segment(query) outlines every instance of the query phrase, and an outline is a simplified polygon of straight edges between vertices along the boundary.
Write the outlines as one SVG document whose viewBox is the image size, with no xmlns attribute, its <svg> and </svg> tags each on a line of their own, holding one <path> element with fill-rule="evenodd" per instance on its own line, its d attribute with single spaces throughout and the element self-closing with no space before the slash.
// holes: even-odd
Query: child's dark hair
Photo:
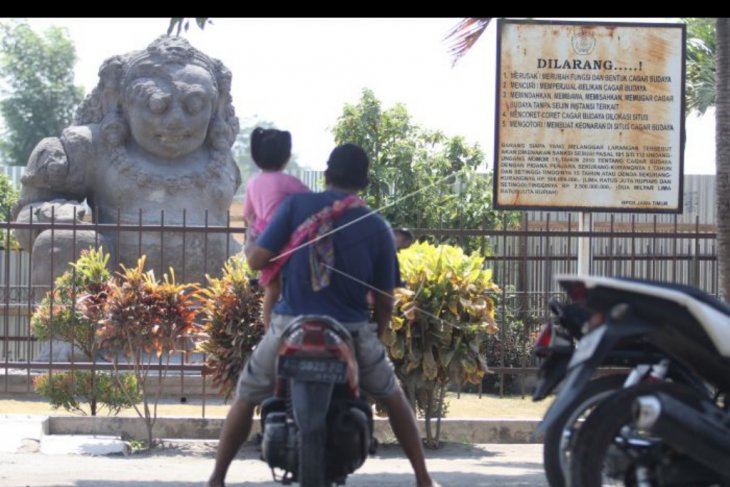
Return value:
<svg viewBox="0 0 730 487">
<path fill-rule="evenodd" d="M 396 239 L 396 249 L 398 250 L 410 247 L 415 241 L 415 237 L 411 230 L 407 228 L 397 228 L 392 230 Z M 400 236 L 400 239 L 397 238 Z"/>
<path fill-rule="evenodd" d="M 401 228 L 397 228 L 393 230 L 395 234 L 400 234 L 406 240 L 410 243 L 414 242 L 415 241 L 415 237 L 413 233 L 410 229 L 403 227 Z"/>
<path fill-rule="evenodd" d="M 263 170 L 280 170 L 285 166 L 291 155 L 291 132 L 274 129 L 265 129 L 257 126 L 252 132 L 250 140 L 250 146 L 252 159 L 259 168 Z"/>
</svg>

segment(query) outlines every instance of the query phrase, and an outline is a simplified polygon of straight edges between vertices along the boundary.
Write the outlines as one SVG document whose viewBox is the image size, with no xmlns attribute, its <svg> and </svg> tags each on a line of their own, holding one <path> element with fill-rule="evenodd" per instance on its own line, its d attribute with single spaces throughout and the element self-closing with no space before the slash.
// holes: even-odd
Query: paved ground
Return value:
<svg viewBox="0 0 730 487">
<path fill-rule="evenodd" d="M 152 453 L 123 456 L 94 457 L 69 455 L 45 455 L 41 453 L 3 453 L 0 457 L 0 487 L 201 487 L 212 467 L 217 441 L 175 441 Z M 434 478 L 445 486 L 498 486 L 502 487 L 521 486 L 541 487 L 547 485 L 542 471 L 542 444 L 495 444 L 473 445 L 450 443 L 437 450 L 427 450 L 428 464 Z M 347 487 L 381 486 L 385 487 L 412 486 L 413 480 L 409 466 L 398 446 L 382 444 L 377 455 L 368 459 L 364 466 L 348 479 Z M 258 452 L 254 445 L 245 445 L 229 472 L 228 485 L 232 487 L 248 485 L 266 487 L 280 485 L 271 480 L 270 472 L 264 463 L 258 459 Z"/>
</svg>

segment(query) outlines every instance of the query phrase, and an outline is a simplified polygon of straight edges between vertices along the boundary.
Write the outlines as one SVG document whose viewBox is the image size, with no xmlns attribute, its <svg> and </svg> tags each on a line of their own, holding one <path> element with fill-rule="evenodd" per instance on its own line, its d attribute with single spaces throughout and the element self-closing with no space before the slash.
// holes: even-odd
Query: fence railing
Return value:
<svg viewBox="0 0 730 487">
<path fill-rule="evenodd" d="M 555 275 L 576 273 L 579 238 L 590 239 L 590 269 L 592 274 L 641 278 L 692 285 L 712 294 L 719 293 L 715 225 L 700 223 L 699 218 L 692 224 L 681 222 L 678 218 L 618 219 L 611 215 L 593 219 L 589 230 L 578 232 L 576 220 L 570 213 L 558 218 L 553 215 L 525 214 L 518 227 L 464 229 L 442 228 L 412 228 L 416 237 L 467 245 L 484 254 L 487 267 L 493 270 L 493 280 L 500 288 L 497 313 L 501 330 L 489 344 L 488 363 L 500 379 L 500 390 L 504 390 L 506 378 L 531 371 L 535 365 L 530 349 L 534 336 L 549 315 L 547 304 L 551 298 L 563 296 L 555 280 Z M 36 304 L 53 283 L 31 282 L 31 267 L 46 257 L 19 250 L 1 250 L 0 255 L 0 394 L 28 394 L 34 392 L 31 383 L 34 376 L 52 371 L 94 368 L 101 370 L 110 368 L 110 364 L 95 359 L 90 362 L 70 360 L 54 361 L 52 357 L 43 361 L 36 360 L 42 346 L 33 335 L 29 321 Z M 164 386 L 166 394 L 207 398 L 218 397 L 217 392 L 201 376 L 205 356 L 196 353 L 191 360 L 182 356 L 172 364 L 170 376 Z M 233 225 L 214 226 L 155 224 L 89 224 L 82 228 L 103 232 L 142 234 L 153 233 L 166 242 L 166 235 L 199 234 L 204 239 L 215 233 L 241 238 L 243 227 Z M 5 231 L 22 230 L 81 230 L 77 224 L 5 223 L 0 224 Z M 206 259 L 206 244 L 195 249 Z M 140 243 L 139 254 L 144 254 L 145 247 Z M 188 250 L 182 246 L 183 261 Z"/>
</svg>

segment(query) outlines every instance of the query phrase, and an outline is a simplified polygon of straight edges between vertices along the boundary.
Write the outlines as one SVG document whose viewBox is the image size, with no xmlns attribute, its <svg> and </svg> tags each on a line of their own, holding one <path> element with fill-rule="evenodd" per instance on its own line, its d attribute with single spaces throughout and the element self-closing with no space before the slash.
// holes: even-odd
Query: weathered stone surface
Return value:
<svg viewBox="0 0 730 487">
<path fill-rule="evenodd" d="M 223 64 L 192 47 L 184 38 L 162 36 L 143 50 L 107 59 L 100 68 L 98 84 L 79 108 L 73 124 L 60 134 L 40 141 L 30 157 L 22 181 L 21 199 L 12 212 L 17 221 L 71 223 L 75 221 L 82 227 L 86 205 L 91 209 L 91 221 L 105 224 L 136 225 L 186 225 L 200 230 L 173 232 L 103 229 L 98 237 L 93 230 L 19 231 L 19 240 L 25 249 L 33 249 L 32 284 L 49 286 L 52 279 L 66 270 L 68 262 L 75 259 L 81 249 L 103 240 L 106 249 L 116 251 L 111 261 L 133 266 L 141 254 L 146 254 L 148 266 L 159 276 L 173 266 L 179 280 L 205 282 L 205 274 L 218 275 L 226 258 L 240 250 L 240 246 L 224 232 L 212 233 L 203 231 L 205 226 L 225 226 L 233 195 L 240 184 L 240 175 L 230 150 L 239 128 L 230 93 L 231 73 Z"/>
</svg>

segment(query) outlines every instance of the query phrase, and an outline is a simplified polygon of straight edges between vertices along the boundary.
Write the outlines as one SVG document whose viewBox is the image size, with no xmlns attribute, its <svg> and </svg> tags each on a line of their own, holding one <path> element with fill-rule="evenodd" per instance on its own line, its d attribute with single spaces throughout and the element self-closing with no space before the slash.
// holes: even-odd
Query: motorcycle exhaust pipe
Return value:
<svg viewBox="0 0 730 487">
<path fill-rule="evenodd" d="M 730 429 L 716 416 L 724 414 L 713 404 L 705 403 L 702 411 L 664 393 L 657 393 L 653 395 L 642 396 L 636 399 L 633 405 L 634 425 L 640 429 L 660 438 L 665 443 L 677 451 L 691 458 L 697 462 L 730 479 L 730 462 L 727 461 L 730 456 Z"/>
</svg>

